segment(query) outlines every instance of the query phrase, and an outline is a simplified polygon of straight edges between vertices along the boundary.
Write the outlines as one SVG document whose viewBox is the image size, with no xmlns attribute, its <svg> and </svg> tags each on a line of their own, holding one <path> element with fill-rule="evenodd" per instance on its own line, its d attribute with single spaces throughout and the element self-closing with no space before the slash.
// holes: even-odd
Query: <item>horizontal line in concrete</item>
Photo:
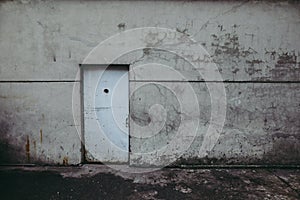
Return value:
<svg viewBox="0 0 300 200">
<path fill-rule="evenodd" d="M 93 67 L 99 67 L 114 66 L 128 66 L 129 68 L 130 64 L 79 64 L 80 67 L 90 66 Z"/>
<path fill-rule="evenodd" d="M 129 80 L 129 82 L 183 82 L 183 83 L 185 82 L 190 83 L 188 82 L 194 83 L 192 82 L 209 83 L 292 83 L 290 84 L 296 83 L 300 83 L 300 81 L 200 81 L 194 81 L 176 80 Z M 75 82 L 80 82 L 80 80 L 9 80 L 1 81 L 0 79 L 0 83 L 54 83 Z"/>
<path fill-rule="evenodd" d="M 205 81 L 203 80 L 195 81 L 175 80 L 130 80 L 130 82 L 200 82 L 207 83 L 205 82 L 210 83 L 300 83 L 300 81 Z"/>
<path fill-rule="evenodd" d="M 0 79 L 0 83 L 60 83 L 69 82 L 67 83 L 72 82 L 70 83 L 75 82 L 80 82 L 80 80 L 16 80 L 6 81 L 8 80 L 2 81 Z"/>
</svg>

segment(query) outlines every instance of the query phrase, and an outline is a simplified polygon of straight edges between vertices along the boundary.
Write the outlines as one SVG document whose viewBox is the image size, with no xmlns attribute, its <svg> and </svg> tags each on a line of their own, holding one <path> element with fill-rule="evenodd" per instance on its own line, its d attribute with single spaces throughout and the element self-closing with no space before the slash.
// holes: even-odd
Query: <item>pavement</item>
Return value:
<svg viewBox="0 0 300 200">
<path fill-rule="evenodd" d="M 289 169 L 255 168 L 202 168 L 198 169 L 176 168 L 166 168 L 147 173 L 126 173 L 119 170 L 115 170 L 104 165 L 93 165 L 74 166 L 70 167 L 46 166 L 0 166 L 0 199 L 4 200 L 21 199 L 55 200 L 66 199 L 86 199 L 90 200 L 97 199 L 101 200 L 108 199 L 152 199 L 169 199 L 173 200 L 180 199 L 264 199 L 300 199 L 300 168 Z"/>
</svg>

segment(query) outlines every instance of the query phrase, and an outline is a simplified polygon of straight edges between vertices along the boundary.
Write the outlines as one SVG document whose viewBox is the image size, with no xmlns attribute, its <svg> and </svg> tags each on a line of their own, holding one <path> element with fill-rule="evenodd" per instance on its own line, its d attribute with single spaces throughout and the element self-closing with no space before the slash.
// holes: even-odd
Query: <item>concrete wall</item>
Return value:
<svg viewBox="0 0 300 200">
<path fill-rule="evenodd" d="M 178 162 L 190 163 L 289 164 L 299 164 L 300 160 L 300 88 L 299 84 L 300 78 L 300 4 L 295 2 L 279 1 L 250 1 L 244 2 L 218 1 L 60 1 L 1 1 L 0 6 L 0 112 L 0 163 L 23 163 L 76 164 L 81 162 L 80 124 L 73 120 L 72 106 L 78 108 L 79 102 L 72 102 L 72 94 L 75 83 L 75 92 L 79 93 L 79 79 L 76 75 L 78 71 L 78 65 L 98 43 L 115 34 L 133 28 L 151 26 L 170 28 L 186 35 L 190 35 L 204 47 L 217 65 L 225 83 L 227 98 L 227 113 L 225 125 L 217 144 L 204 159 L 197 153 L 204 137 L 200 133 L 207 128 L 206 122 L 210 112 L 210 102 L 205 83 L 189 66 L 175 56 L 167 55 L 163 52 L 147 50 L 136 52 L 140 59 L 133 63 L 129 63 L 134 73 L 130 73 L 131 89 L 146 81 L 163 82 L 165 78 L 156 76 L 154 69 L 153 74 L 135 70 L 139 63 L 155 61 L 171 66 L 185 76 L 187 81 L 191 81 L 197 96 L 201 113 L 199 132 L 191 147 Z M 166 129 L 162 137 L 155 138 L 151 141 L 131 140 L 132 152 L 147 151 L 155 146 L 163 145 L 156 141 L 167 141 L 166 135 L 172 136 L 172 132 Z M 131 100 L 131 113 L 143 119 L 148 116 L 144 111 L 143 105 L 151 102 L 138 103 L 138 95 L 145 96 L 147 92 L 140 91 Z M 131 156 L 131 164 L 153 164 L 150 159 Z M 179 84 L 177 91 L 187 83 L 179 80 L 171 80 L 170 85 Z M 157 88 L 148 88 L 154 94 L 158 93 Z M 170 122 L 176 121 L 176 116 L 170 118 Z M 131 117 L 131 123 L 139 119 Z M 157 97 L 153 102 L 161 100 Z"/>
</svg>

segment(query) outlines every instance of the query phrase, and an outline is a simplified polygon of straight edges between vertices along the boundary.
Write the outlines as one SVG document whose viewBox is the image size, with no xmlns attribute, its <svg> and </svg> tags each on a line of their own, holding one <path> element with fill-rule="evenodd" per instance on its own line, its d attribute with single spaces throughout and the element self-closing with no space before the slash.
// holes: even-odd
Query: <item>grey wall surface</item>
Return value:
<svg viewBox="0 0 300 200">
<path fill-rule="evenodd" d="M 152 73 L 135 70 L 139 63 L 159 62 L 172 67 L 184 75 L 196 91 L 201 113 L 199 132 L 191 147 L 178 162 L 182 163 L 229 164 L 233 163 L 244 164 L 300 164 L 300 158 L 300 42 L 300 4 L 296 2 L 280 1 L 142 1 L 27 1 L 1 1 L 0 6 L 0 133 L 0 163 L 24 163 L 77 164 L 81 162 L 81 125 L 73 119 L 72 107 L 79 107 L 79 98 L 72 98 L 73 89 L 79 94 L 78 65 L 97 44 L 111 36 L 129 29 L 141 27 L 164 27 L 191 36 L 203 46 L 217 65 L 225 83 L 227 98 L 227 113 L 225 125 L 217 144 L 204 159 L 197 154 L 203 138 L 201 134 L 207 127 L 205 123 L 209 117 L 210 105 L 209 95 L 203 79 L 194 73 L 193 69 L 175 56 L 167 55 L 163 52 L 147 50 L 136 52 L 137 62 L 131 63 L 130 88 L 134 88 L 141 82 L 153 81 L 159 83 L 165 79 Z M 132 151 L 139 152 L 146 151 L 167 140 L 166 135 L 172 136 L 172 130 L 166 129 L 160 138 L 144 141 L 131 139 Z M 148 116 L 143 107 L 148 102 L 139 103 L 134 95 L 130 100 L 131 108 L 130 113 L 141 118 L 131 118 L 131 122 L 143 119 Z M 131 163 L 135 165 L 143 164 L 150 165 L 154 162 L 140 157 L 131 157 Z M 188 84 L 179 80 L 171 80 L 177 84 Z M 141 97 L 147 95 L 140 90 Z M 169 118 L 176 122 L 176 118 Z"/>
</svg>

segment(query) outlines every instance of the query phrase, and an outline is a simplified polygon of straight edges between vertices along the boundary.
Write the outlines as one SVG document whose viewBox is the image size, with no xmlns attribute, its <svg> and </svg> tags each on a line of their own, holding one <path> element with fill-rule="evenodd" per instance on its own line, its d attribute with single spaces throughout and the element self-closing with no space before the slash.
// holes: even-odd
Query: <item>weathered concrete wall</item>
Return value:
<svg viewBox="0 0 300 200">
<path fill-rule="evenodd" d="M 150 138 L 132 137 L 131 142 L 131 163 L 135 165 L 153 165 L 162 164 L 169 161 L 167 160 L 160 161 L 160 156 L 156 157 L 157 150 L 166 146 L 176 137 L 180 137 L 181 145 L 186 145 L 193 136 L 189 135 L 178 134 L 179 128 L 183 124 L 188 124 L 191 119 L 197 117 L 200 119 L 199 126 L 194 141 L 188 151 L 184 153 L 176 163 L 205 164 L 241 164 L 245 163 L 258 164 L 295 164 L 299 163 L 299 134 L 300 130 L 299 121 L 299 97 L 300 88 L 299 84 L 263 83 L 226 83 L 225 86 L 227 94 L 227 112 L 226 121 L 218 141 L 213 150 L 208 153 L 207 158 L 199 157 L 199 150 L 209 125 L 211 109 L 211 103 L 210 96 L 205 83 L 192 82 L 191 84 L 197 95 L 200 111 L 182 112 L 177 97 L 164 87 L 172 88 L 175 94 L 191 83 L 169 82 L 160 87 L 158 82 L 154 82 L 137 89 L 131 101 L 131 120 L 135 123 L 146 125 L 149 124 L 149 117 L 151 114 L 148 108 L 152 105 L 157 104 L 161 104 L 166 109 L 167 115 L 165 125 L 160 131 L 156 131 Z M 171 155 L 166 156 L 165 159 L 172 159 L 180 156 L 183 153 L 178 149 L 174 148 Z M 145 83 L 137 82 L 133 84 L 131 89 L 137 88 Z M 157 124 L 164 120 L 153 118 L 153 114 L 151 121 L 158 121 Z M 185 129 L 193 131 L 193 126 L 186 126 Z M 136 137 L 135 129 L 130 129 Z M 151 154 L 149 157 L 142 154 L 147 153 Z M 163 98 L 160 94 L 164 94 Z"/>
<path fill-rule="evenodd" d="M 33 162 L 54 164 L 61 163 L 76 163 L 80 162 L 80 136 L 77 132 L 74 123 L 72 112 L 72 92 L 74 83 L 54 83 L 40 82 L 34 83 L 31 82 L 27 83 L 1 83 L 0 87 L 1 111 L 0 121 L 1 141 L 1 163 L 12 162 L 16 162 L 29 163 Z M 78 82 L 74 84 L 80 84 Z"/>
<path fill-rule="evenodd" d="M 300 34 L 300 4 L 283 1 L 274 2 L 264 1 L 233 2 L 219 1 L 146 1 L 28 1 L 3 1 L 0 5 L 0 82 L 0 105 L 1 163 L 27 163 L 31 162 L 75 164 L 81 162 L 80 126 L 73 121 L 72 108 L 72 96 L 73 84 L 77 84 L 76 74 L 78 70 L 78 65 L 98 43 L 115 34 L 132 28 L 154 26 L 169 28 L 191 36 L 205 47 L 213 60 L 218 66 L 223 79 L 231 82 L 225 84 L 227 96 L 227 114 L 225 126 L 218 143 L 205 160 L 196 154 L 202 141 L 201 133 L 206 129 L 205 123 L 210 110 L 209 97 L 202 79 L 187 65 L 175 56 L 157 51 L 146 50 L 136 52 L 137 62 L 130 63 L 134 73 L 130 74 L 131 88 L 143 81 L 164 81 L 164 76 L 156 76 L 156 71 L 146 73 L 137 69 L 138 64 L 154 61 L 173 67 L 190 80 L 198 98 L 201 113 L 201 127 L 191 149 L 182 158 L 182 162 L 193 163 L 218 161 L 218 163 L 253 163 L 292 164 L 300 162 L 300 132 L 300 99 L 299 92 L 300 70 Z M 131 141 L 132 149 L 137 152 L 150 148 L 153 143 L 147 146 L 141 145 L 140 141 Z M 134 106 L 132 111 L 138 115 L 143 110 L 133 97 L 131 102 Z M 150 161 L 132 157 L 132 164 L 151 163 Z M 185 85 L 169 76 L 169 80 Z"/>
</svg>

